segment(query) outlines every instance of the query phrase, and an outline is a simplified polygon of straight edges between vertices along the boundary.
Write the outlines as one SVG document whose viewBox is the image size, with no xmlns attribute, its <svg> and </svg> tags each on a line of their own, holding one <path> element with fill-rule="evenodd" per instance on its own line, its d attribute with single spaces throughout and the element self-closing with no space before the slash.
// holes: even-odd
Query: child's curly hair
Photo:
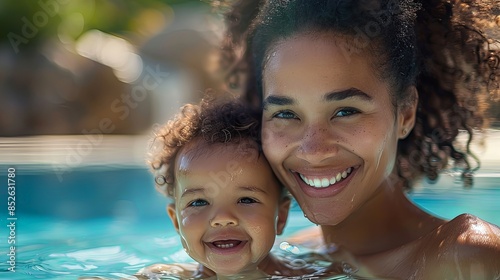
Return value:
<svg viewBox="0 0 500 280">
<path fill-rule="evenodd" d="M 158 191 L 171 198 L 174 196 L 174 187 L 175 179 L 174 175 L 175 159 L 179 151 L 189 142 L 202 137 L 207 144 L 220 143 L 227 143 L 236 144 L 243 140 L 248 140 L 255 141 L 258 145 L 259 153 L 262 153 L 259 137 L 260 131 L 260 127 L 259 114 L 248 106 L 237 100 L 236 98 L 229 100 L 222 98 L 219 100 L 209 97 L 204 99 L 197 105 L 191 104 L 187 104 L 182 107 L 177 115 L 158 130 L 153 138 L 149 156 L 148 163 L 155 177 L 155 184 Z"/>
</svg>

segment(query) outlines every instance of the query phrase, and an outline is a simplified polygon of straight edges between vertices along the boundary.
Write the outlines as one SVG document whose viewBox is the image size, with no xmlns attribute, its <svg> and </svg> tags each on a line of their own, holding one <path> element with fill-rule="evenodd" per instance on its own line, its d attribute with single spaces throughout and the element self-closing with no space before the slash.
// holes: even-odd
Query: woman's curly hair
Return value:
<svg viewBox="0 0 500 280">
<path fill-rule="evenodd" d="M 240 101 L 236 99 L 226 100 L 224 97 L 219 100 L 212 97 L 203 99 L 198 105 L 191 104 L 187 104 L 181 107 L 179 113 L 170 120 L 156 132 L 153 138 L 149 156 L 148 163 L 155 177 L 155 184 L 158 191 L 170 197 L 174 196 L 174 188 L 175 178 L 174 174 L 176 157 L 180 150 L 188 143 L 196 139 L 203 139 L 208 145 L 216 143 L 223 143 L 238 144 L 245 140 L 255 141 L 257 149 L 262 153 L 259 140 L 260 128 L 259 116 L 256 111 Z"/>
<path fill-rule="evenodd" d="M 407 87 L 416 86 L 419 96 L 417 122 L 410 135 L 398 143 L 398 171 L 404 187 L 409 188 L 414 180 L 424 176 L 432 181 L 436 180 L 440 171 L 448 167 L 450 158 L 463 173 L 466 185 L 471 185 L 471 173 L 480 163 L 469 150 L 474 130 L 479 129 L 485 124 L 484 112 L 487 99 L 498 95 L 500 74 L 499 65 L 500 60 L 498 42 L 487 37 L 498 33 L 484 33 L 482 29 L 488 24 L 498 29 L 500 22 L 500 8 L 496 7 L 494 1 L 452 0 L 287 0 L 241 0 L 231 1 L 231 7 L 225 15 L 227 31 L 221 47 L 221 69 L 229 69 L 226 80 L 229 87 L 242 92 L 242 99 L 260 109 L 262 101 L 261 76 L 270 47 L 278 41 L 302 32 L 328 32 L 356 40 L 368 39 L 366 45 L 377 59 L 375 63 L 382 79 L 389 81 L 392 88 L 393 102 L 395 107 L 411 98 Z M 460 147 L 456 137 L 464 131 L 467 139 L 464 147 Z"/>
</svg>

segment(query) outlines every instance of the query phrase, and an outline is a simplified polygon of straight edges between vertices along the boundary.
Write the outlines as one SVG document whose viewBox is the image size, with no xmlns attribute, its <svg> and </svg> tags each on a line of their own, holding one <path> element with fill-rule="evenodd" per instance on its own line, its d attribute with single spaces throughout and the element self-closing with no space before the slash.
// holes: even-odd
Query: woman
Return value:
<svg viewBox="0 0 500 280">
<path fill-rule="evenodd" d="M 479 4 L 430 0 L 417 3 L 412 1 L 356 0 L 270 0 L 270 1 L 239 1 L 227 15 L 228 35 L 223 47 L 226 65 L 232 68 L 229 79 L 233 86 L 241 85 L 247 101 L 262 108 L 262 141 L 265 154 L 278 178 L 286 185 L 310 220 L 321 226 L 323 242 L 331 247 L 331 257 L 344 258 L 345 251 L 357 265 L 380 277 L 402 279 L 497 279 L 500 275 L 500 228 L 474 216 L 465 214 L 449 221 L 430 215 L 410 202 L 403 193 L 416 180 L 423 176 L 436 181 L 439 172 L 451 163 L 463 169 L 464 183 L 470 185 L 474 166 L 467 148 L 460 151 L 455 142 L 459 131 L 464 129 L 472 139 L 472 130 L 482 125 L 480 100 L 498 90 L 498 53 L 490 49 L 489 41 L 477 28 L 474 15 L 491 12 Z"/>
</svg>

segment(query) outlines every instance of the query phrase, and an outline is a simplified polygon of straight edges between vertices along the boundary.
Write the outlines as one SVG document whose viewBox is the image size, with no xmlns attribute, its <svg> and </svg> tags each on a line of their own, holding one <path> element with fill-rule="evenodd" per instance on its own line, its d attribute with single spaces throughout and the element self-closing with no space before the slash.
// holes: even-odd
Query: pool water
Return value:
<svg viewBox="0 0 500 280">
<path fill-rule="evenodd" d="M 75 279 L 86 276 L 101 277 L 108 279 L 127 279 L 141 268 L 154 263 L 188 262 L 192 261 L 182 248 L 177 234 L 173 228 L 165 210 L 167 199 L 156 191 L 150 173 L 144 168 L 103 167 L 97 168 L 79 168 L 66 175 L 62 183 L 48 168 L 40 167 L 43 171 L 34 171 L 33 166 L 25 173 L 22 167 L 17 167 L 16 171 L 15 254 L 15 272 L 9 271 L 8 255 L 9 251 L 8 237 L 7 202 L 1 216 L 2 226 L 0 244 L 0 279 Z M 312 225 L 304 218 L 298 207 L 294 207 L 287 230 L 287 235 Z M 0 201 L 7 201 L 7 191 L 2 191 Z M 6 172 L 0 176 L 5 179 L 7 166 L 0 166 Z"/>
<path fill-rule="evenodd" d="M 155 190 L 151 174 L 142 166 L 120 166 L 76 167 L 66 174 L 62 182 L 48 166 L 6 166 L 0 164 L 0 177 L 3 185 L 0 196 L 4 209 L 0 210 L 0 279 L 88 279 L 102 277 L 106 279 L 128 279 L 141 268 L 156 263 L 187 262 L 192 261 L 182 249 L 178 236 L 171 225 L 165 210 L 167 200 Z M 500 226 L 500 157 L 490 151 L 483 150 L 483 167 L 476 173 L 474 188 L 464 188 L 456 175 L 452 173 L 443 176 L 434 184 L 424 181 L 417 185 L 409 196 L 416 203 L 428 211 L 445 218 L 452 218 L 461 213 L 468 212 Z M 15 273 L 9 270 L 9 224 L 7 206 L 7 171 L 9 167 L 16 167 L 15 254 Z M 282 240 L 302 229 L 313 226 L 294 205 Z"/>
</svg>

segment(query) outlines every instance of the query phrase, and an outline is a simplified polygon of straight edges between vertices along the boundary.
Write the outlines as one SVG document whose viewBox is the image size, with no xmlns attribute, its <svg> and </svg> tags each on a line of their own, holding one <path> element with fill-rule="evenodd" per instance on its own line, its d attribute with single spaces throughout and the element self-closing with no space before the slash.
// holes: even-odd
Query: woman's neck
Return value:
<svg viewBox="0 0 500 280">
<path fill-rule="evenodd" d="M 428 214 L 413 204 L 406 196 L 401 188 L 392 184 L 384 184 L 379 188 L 374 196 L 349 217 L 338 225 L 330 226 L 322 226 L 323 237 L 326 245 L 332 244 L 341 247 L 356 256 L 366 256 L 384 252 L 401 246 L 419 238 L 443 223 L 444 221 Z"/>
</svg>

